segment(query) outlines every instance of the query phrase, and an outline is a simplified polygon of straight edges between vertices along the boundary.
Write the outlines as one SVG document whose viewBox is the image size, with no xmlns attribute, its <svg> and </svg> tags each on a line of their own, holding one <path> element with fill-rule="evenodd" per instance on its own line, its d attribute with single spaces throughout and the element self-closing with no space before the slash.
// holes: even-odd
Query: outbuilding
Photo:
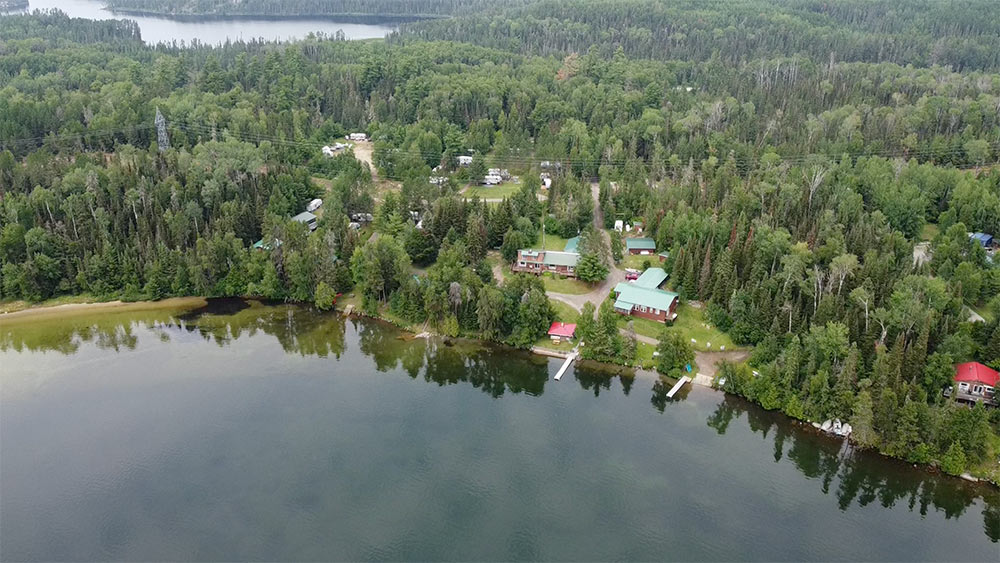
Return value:
<svg viewBox="0 0 1000 563">
<path fill-rule="evenodd" d="M 969 235 L 972 240 L 984 248 L 989 248 L 993 246 L 995 242 L 995 240 L 993 236 L 989 234 L 980 232 L 976 232 Z"/>
<path fill-rule="evenodd" d="M 639 255 L 647 255 L 655 253 L 656 249 L 655 241 L 651 238 L 637 237 L 625 238 L 626 249 L 628 254 Z"/>
<path fill-rule="evenodd" d="M 549 337 L 554 340 L 565 339 L 570 339 L 575 337 L 576 324 L 559 322 L 558 321 L 552 323 L 548 332 Z"/>
<path fill-rule="evenodd" d="M 317 229 L 317 216 L 310 212 L 305 211 L 298 214 L 291 218 L 291 220 L 300 223 L 306 224 L 311 231 Z"/>
</svg>

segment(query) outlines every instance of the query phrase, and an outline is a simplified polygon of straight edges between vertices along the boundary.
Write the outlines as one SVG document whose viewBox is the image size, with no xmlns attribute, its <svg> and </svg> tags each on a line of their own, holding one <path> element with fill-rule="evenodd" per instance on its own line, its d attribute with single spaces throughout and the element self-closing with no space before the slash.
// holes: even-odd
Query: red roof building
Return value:
<svg viewBox="0 0 1000 563">
<path fill-rule="evenodd" d="M 994 387 L 1000 382 L 1000 372 L 994 370 L 983 364 L 976 362 L 968 362 L 956 366 L 956 373 L 954 377 L 955 381 L 964 382 L 976 382 Z"/>
<path fill-rule="evenodd" d="M 548 332 L 549 337 L 557 338 L 573 338 L 575 334 L 576 324 L 572 323 L 553 322 Z"/>
<path fill-rule="evenodd" d="M 955 389 L 955 396 L 956 400 L 969 403 L 982 402 L 988 405 L 994 405 L 998 404 L 996 388 L 1000 382 L 1000 372 L 994 370 L 983 364 L 976 362 L 969 362 L 957 365 L 954 378 L 956 382 Z"/>
</svg>

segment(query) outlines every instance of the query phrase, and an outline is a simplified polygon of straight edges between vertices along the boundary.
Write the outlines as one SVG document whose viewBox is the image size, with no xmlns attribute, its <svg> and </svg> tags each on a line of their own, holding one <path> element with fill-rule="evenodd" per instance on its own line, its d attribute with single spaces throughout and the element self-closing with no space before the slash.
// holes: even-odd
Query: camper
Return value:
<svg viewBox="0 0 1000 563">
<path fill-rule="evenodd" d="M 348 143 L 342 143 L 338 142 L 330 146 L 330 145 L 322 147 L 322 152 L 325 156 L 332 157 L 337 153 L 345 149 L 354 146 Z"/>
<path fill-rule="evenodd" d="M 462 166 L 468 166 L 472 164 L 472 162 L 473 158 L 470 156 L 466 156 L 462 155 L 464 156 L 458 156 L 457 159 L 459 165 Z"/>
<path fill-rule="evenodd" d="M 484 176 L 483 183 L 486 185 L 496 185 L 501 184 L 502 180 L 501 176 L 494 174 L 488 174 Z"/>
<path fill-rule="evenodd" d="M 369 139 L 365 133 L 352 133 L 347 136 L 347 138 L 352 141 L 366 141 Z"/>
<path fill-rule="evenodd" d="M 290 220 L 297 222 L 305 224 L 312 231 L 317 228 L 317 216 L 310 212 L 306 211 L 295 216 Z"/>
<path fill-rule="evenodd" d="M 306 210 L 309 212 L 313 212 L 320 208 L 323 204 L 323 200 L 318 198 L 310 201 L 307 205 Z"/>
</svg>

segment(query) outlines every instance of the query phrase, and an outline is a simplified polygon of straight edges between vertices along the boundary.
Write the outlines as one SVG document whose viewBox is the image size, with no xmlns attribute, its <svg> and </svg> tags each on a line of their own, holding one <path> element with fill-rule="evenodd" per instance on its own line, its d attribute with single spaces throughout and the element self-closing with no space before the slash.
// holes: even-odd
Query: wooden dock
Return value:
<svg viewBox="0 0 1000 563">
<path fill-rule="evenodd" d="M 667 398 L 672 398 L 679 389 L 684 385 L 692 381 L 691 377 L 687 376 L 683 376 L 668 392 L 666 395 Z"/>
<path fill-rule="evenodd" d="M 578 353 L 575 351 L 569 355 L 557 373 L 554 377 L 554 380 L 559 381 L 569 367 L 577 357 Z"/>
</svg>

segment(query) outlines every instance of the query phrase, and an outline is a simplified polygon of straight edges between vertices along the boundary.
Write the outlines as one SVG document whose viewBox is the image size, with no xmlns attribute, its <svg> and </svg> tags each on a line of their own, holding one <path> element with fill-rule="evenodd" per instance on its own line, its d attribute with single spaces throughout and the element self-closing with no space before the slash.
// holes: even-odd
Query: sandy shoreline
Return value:
<svg viewBox="0 0 1000 563">
<path fill-rule="evenodd" d="M 193 308 L 205 305 L 208 301 L 202 297 L 178 297 L 155 301 L 124 302 L 119 300 L 106 302 L 74 303 L 46 306 L 44 305 L 7 313 L 0 313 L 0 324 L 8 321 L 85 314 L 98 311 L 108 311 L 119 312 L 153 310 L 179 308 Z"/>
</svg>

